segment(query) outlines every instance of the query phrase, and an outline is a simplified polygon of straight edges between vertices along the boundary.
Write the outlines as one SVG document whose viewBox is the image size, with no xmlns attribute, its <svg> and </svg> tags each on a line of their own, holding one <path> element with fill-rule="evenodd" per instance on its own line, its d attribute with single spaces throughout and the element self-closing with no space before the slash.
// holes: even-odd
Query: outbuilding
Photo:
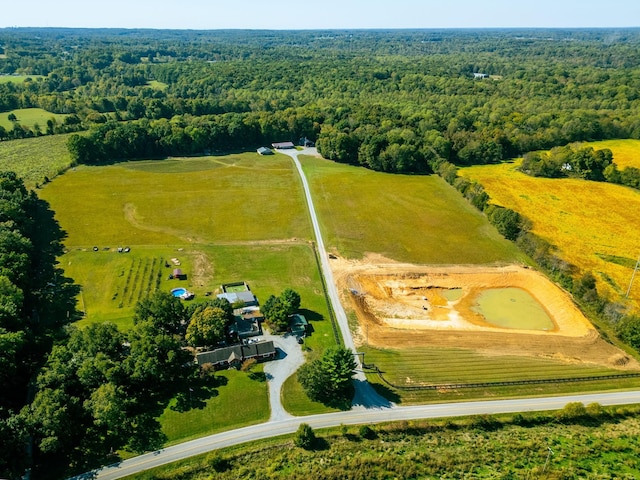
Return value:
<svg viewBox="0 0 640 480">
<path fill-rule="evenodd" d="M 261 155 L 273 155 L 273 151 L 270 149 L 266 147 L 261 147 L 257 149 L 257 153 Z"/>
<path fill-rule="evenodd" d="M 292 142 L 288 141 L 290 142 L 280 142 L 274 143 L 273 142 L 272 147 L 276 149 L 291 149 L 295 148 L 295 146 Z"/>
</svg>

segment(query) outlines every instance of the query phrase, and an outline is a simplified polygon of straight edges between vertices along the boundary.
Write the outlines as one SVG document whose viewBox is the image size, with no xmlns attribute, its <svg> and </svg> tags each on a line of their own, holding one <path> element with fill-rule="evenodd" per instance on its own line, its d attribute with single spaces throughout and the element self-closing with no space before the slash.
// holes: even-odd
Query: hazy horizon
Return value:
<svg viewBox="0 0 640 480">
<path fill-rule="evenodd" d="M 597 0 L 544 0 L 517 3 L 505 0 L 485 2 L 469 0 L 455 0 L 445 3 L 432 0 L 353 0 L 349 2 L 336 0 L 325 0 L 320 8 L 294 0 L 215 2 L 204 0 L 139 0 L 134 2 L 121 0 L 85 2 L 78 0 L 60 0 L 56 2 L 34 0 L 23 6 L 13 3 L 4 7 L 0 21 L 0 28 L 18 27 L 100 28 L 214 30 L 222 29 L 281 30 L 372 29 L 571 28 L 627 28 L 640 26 L 640 3 L 627 0 L 612 0 L 608 2 Z"/>
</svg>

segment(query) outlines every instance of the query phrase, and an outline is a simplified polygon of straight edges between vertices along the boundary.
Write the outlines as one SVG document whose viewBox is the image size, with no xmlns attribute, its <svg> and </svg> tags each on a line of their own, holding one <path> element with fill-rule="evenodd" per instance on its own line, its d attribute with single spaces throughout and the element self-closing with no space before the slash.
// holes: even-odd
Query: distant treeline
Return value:
<svg viewBox="0 0 640 480">
<path fill-rule="evenodd" d="M 428 172 L 433 158 L 443 158 L 456 164 L 489 163 L 525 153 L 575 142 L 613 138 L 640 138 L 640 47 L 640 30 L 493 30 L 471 31 L 404 30 L 400 31 L 205 32 L 32 29 L 0 30 L 0 40 L 7 58 L 0 58 L 0 72 L 35 76 L 24 83 L 0 82 L 0 112 L 32 107 L 73 115 L 61 124 L 51 123 L 36 129 L 17 124 L 10 130 L 0 129 L 0 139 L 86 129 L 114 122 L 139 120 L 138 127 L 146 129 L 150 144 L 133 149 L 137 152 L 184 154 L 205 150 L 222 151 L 231 148 L 307 137 L 315 141 L 324 157 L 388 172 Z M 157 121 L 167 120 L 172 132 L 184 129 L 183 139 L 156 140 Z M 192 128 L 204 130 L 205 137 L 190 133 Z M 112 159 L 125 157 L 125 151 L 118 151 Z M 474 78 L 474 73 L 488 74 L 488 78 Z"/>
<path fill-rule="evenodd" d="M 635 167 L 629 167 L 619 170 L 614 162 L 613 153 L 608 149 L 595 150 L 591 147 L 575 148 L 568 145 L 563 147 L 556 147 L 547 152 L 530 152 L 524 155 L 520 170 L 528 175 L 553 178 L 566 177 L 575 177 L 589 180 L 604 181 L 625 185 L 634 188 L 640 188 L 640 169 Z"/>
</svg>

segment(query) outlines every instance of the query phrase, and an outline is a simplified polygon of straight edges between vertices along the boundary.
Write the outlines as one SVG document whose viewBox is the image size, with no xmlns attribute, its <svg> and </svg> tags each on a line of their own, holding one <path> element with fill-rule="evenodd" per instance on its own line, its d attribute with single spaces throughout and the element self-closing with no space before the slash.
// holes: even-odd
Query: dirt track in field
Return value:
<svg viewBox="0 0 640 480">
<path fill-rule="evenodd" d="M 356 344 L 400 349 L 421 346 L 468 348 L 489 355 L 519 355 L 555 359 L 573 363 L 595 364 L 622 369 L 640 369 L 640 364 L 624 352 L 604 340 L 574 304 L 570 296 L 540 273 L 528 268 L 515 265 L 499 266 L 429 266 L 396 263 L 378 256 L 369 256 L 361 261 L 332 258 L 331 266 L 345 305 L 350 306 L 357 314 L 359 326 L 355 336 Z M 517 287 L 526 291 L 542 305 L 554 324 L 554 328 L 547 330 L 524 330 L 501 328 L 487 323 L 484 317 L 473 309 L 479 293 L 486 289 Z"/>
</svg>

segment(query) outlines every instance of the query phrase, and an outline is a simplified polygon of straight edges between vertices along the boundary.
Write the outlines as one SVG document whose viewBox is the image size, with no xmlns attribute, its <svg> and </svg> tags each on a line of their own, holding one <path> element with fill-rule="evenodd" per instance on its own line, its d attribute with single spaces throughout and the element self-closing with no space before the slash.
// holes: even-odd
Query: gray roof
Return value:
<svg viewBox="0 0 640 480">
<path fill-rule="evenodd" d="M 227 300 L 232 305 L 239 302 L 242 302 L 246 305 L 253 305 L 257 304 L 257 299 L 251 291 L 243 291 L 239 292 L 228 292 L 217 295 L 218 298 L 223 298 Z"/>
</svg>

